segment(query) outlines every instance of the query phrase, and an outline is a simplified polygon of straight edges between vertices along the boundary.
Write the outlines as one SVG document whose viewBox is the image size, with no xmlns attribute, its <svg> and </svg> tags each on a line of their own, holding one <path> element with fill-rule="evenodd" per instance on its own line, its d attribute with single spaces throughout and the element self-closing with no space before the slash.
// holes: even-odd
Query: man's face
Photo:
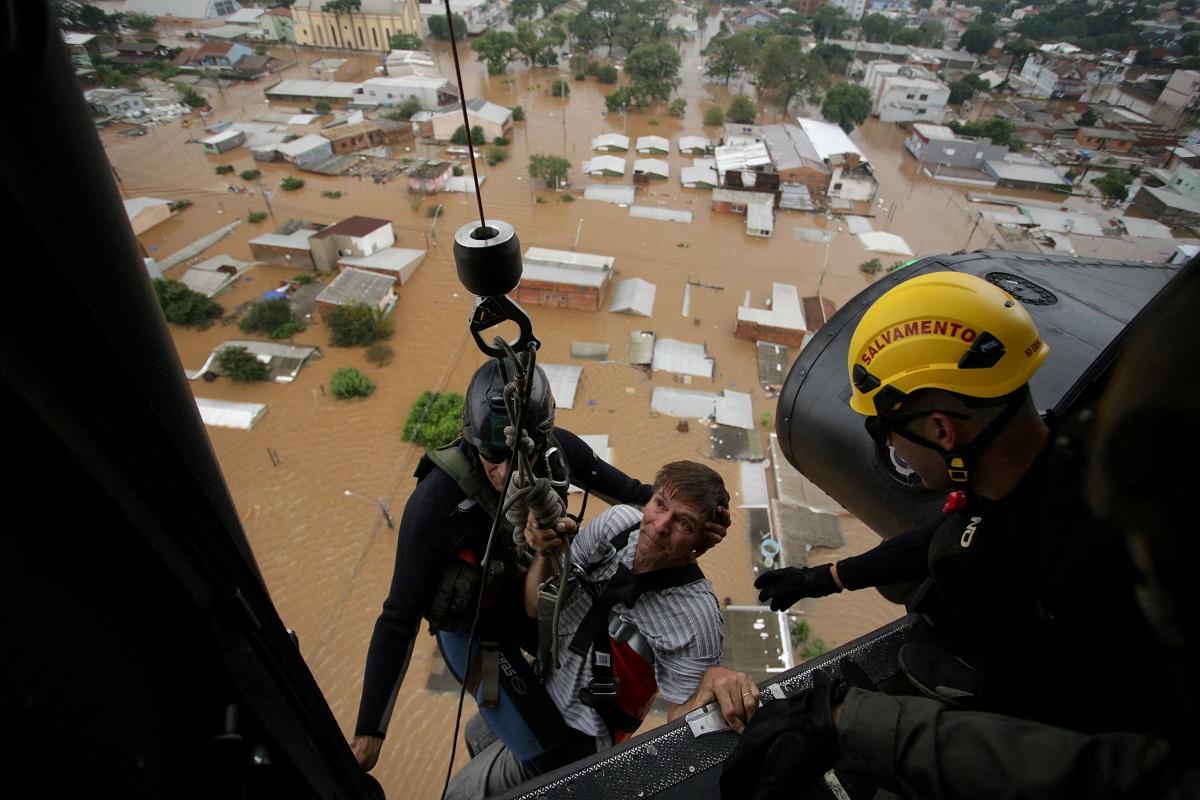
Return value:
<svg viewBox="0 0 1200 800">
<path fill-rule="evenodd" d="M 498 462 L 493 462 L 488 460 L 480 453 L 479 458 L 482 467 L 490 482 L 497 491 L 503 491 L 505 482 L 509 472 L 509 462 L 505 460 Z"/>
<path fill-rule="evenodd" d="M 896 455 L 916 473 L 925 487 L 932 490 L 943 490 L 952 487 L 944 458 L 935 451 L 911 441 L 899 435 L 891 434 L 888 439 Z M 924 431 L 913 431 L 916 433 L 924 437 Z"/>
<path fill-rule="evenodd" d="M 694 560 L 698 554 L 697 550 L 703 540 L 702 531 L 705 521 L 701 511 L 673 497 L 669 486 L 656 491 L 644 509 L 635 556 L 635 571 L 646 571 L 684 565 Z"/>
</svg>

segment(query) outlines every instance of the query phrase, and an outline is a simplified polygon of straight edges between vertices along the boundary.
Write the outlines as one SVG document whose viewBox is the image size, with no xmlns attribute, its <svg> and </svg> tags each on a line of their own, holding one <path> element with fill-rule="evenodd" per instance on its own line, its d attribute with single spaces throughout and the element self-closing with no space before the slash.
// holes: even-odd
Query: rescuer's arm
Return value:
<svg viewBox="0 0 1200 800">
<path fill-rule="evenodd" d="M 706 670 L 700 684 L 692 695 L 682 703 L 668 703 L 667 719 L 672 721 L 699 707 L 715 701 L 719 703 L 723 714 L 730 727 L 737 733 L 744 732 L 746 722 L 752 717 L 758 706 L 759 690 L 751 676 L 719 666 L 714 666 Z"/>
<path fill-rule="evenodd" d="M 373 767 L 388 726 L 395 700 L 408 666 L 414 640 L 423 615 L 432 601 L 453 541 L 452 533 L 444 528 L 453 523 L 452 513 L 464 496 L 450 477 L 436 470 L 418 484 L 407 504 L 400 522 L 391 588 L 375 626 L 367 654 L 362 694 L 352 747 L 359 764 L 367 771 Z"/>
<path fill-rule="evenodd" d="M 539 608 L 539 589 L 542 583 L 554 574 L 554 556 L 563 544 L 563 537 L 574 532 L 576 527 L 575 521 L 565 517 L 558 521 L 553 529 L 545 529 L 537 527 L 531 515 L 524 532 L 526 542 L 535 555 L 525 577 L 524 598 L 526 613 L 531 617 L 537 617 Z"/>
<path fill-rule="evenodd" d="M 1171 783 L 1170 746 L 1162 740 L 1137 734 L 1109 733 L 1090 736 L 1034 722 L 982 712 L 957 711 L 927 698 L 897 697 L 852 688 L 835 716 L 840 753 L 847 761 L 877 777 L 899 782 L 905 795 L 950 799 L 987 797 L 996 799 L 1121 798 L 1158 797 Z"/>
</svg>

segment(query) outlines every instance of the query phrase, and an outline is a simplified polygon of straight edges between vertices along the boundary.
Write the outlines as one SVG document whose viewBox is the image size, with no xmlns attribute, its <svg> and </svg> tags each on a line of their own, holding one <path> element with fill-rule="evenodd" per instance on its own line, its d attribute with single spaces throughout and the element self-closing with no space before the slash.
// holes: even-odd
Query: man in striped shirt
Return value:
<svg viewBox="0 0 1200 800">
<path fill-rule="evenodd" d="M 704 465 L 684 461 L 665 465 L 656 476 L 653 495 L 644 509 L 626 505 L 614 506 L 586 524 L 571 545 L 571 558 L 580 579 L 562 611 L 557 632 L 560 666 L 545 677 L 545 688 L 567 724 L 602 750 L 632 732 L 645 714 L 657 690 L 668 704 L 668 721 L 710 702 L 718 701 L 733 730 L 740 732 L 757 707 L 758 689 L 750 676 L 719 667 L 723 634 L 722 616 L 712 586 L 699 570 L 695 560 L 711 545 L 701 530 L 730 499 L 719 474 Z M 499 740 L 477 753 L 451 784 L 453 797 L 483 797 L 503 791 L 530 778 Z M 564 518 L 551 530 L 528 526 L 524 537 L 536 556 L 526 576 L 526 611 L 537 617 L 539 587 L 552 573 L 553 556 L 575 524 Z M 620 690 L 613 695 L 613 677 L 618 678 Z"/>
</svg>

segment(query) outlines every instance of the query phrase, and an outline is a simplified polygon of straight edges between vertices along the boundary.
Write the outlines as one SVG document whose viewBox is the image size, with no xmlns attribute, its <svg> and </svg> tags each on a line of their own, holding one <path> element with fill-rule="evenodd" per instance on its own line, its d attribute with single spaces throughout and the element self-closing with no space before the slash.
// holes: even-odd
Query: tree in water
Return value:
<svg viewBox="0 0 1200 800">
<path fill-rule="evenodd" d="M 863 86 L 842 83 L 831 88 L 826 94 L 821 107 L 822 116 L 827 120 L 835 122 L 847 133 L 866 120 L 872 109 L 870 92 Z"/>
<path fill-rule="evenodd" d="M 761 51 L 758 69 L 759 85 L 776 93 L 780 105 L 786 112 L 794 98 L 801 95 L 816 99 L 828 80 L 823 60 L 805 52 L 799 37 L 776 35 L 767 40 Z"/>
<path fill-rule="evenodd" d="M 570 162 L 565 158 L 557 155 L 533 154 L 530 158 L 528 170 L 530 176 L 541 181 L 548 187 L 554 187 L 565 181 L 570 167 Z"/>
<path fill-rule="evenodd" d="M 472 41 L 470 46 L 485 63 L 489 75 L 501 75 L 514 58 L 517 52 L 517 46 L 516 37 L 511 32 L 492 29 Z"/>
<path fill-rule="evenodd" d="M 666 101 L 680 82 L 678 75 L 681 62 L 679 53 L 667 43 L 660 42 L 651 44 L 644 44 L 632 51 L 626 59 L 625 70 L 630 77 L 635 94 L 642 98 Z"/>
</svg>

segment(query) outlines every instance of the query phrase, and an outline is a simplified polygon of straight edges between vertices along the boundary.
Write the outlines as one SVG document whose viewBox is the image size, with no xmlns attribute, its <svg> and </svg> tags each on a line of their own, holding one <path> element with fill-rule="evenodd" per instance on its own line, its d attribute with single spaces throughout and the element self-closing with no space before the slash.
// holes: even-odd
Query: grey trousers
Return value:
<svg viewBox="0 0 1200 800">
<path fill-rule="evenodd" d="M 445 800 L 479 800 L 502 793 L 534 777 L 534 773 L 522 764 L 500 741 L 477 712 L 464 726 L 464 739 L 472 759 L 451 779 Z"/>
</svg>

